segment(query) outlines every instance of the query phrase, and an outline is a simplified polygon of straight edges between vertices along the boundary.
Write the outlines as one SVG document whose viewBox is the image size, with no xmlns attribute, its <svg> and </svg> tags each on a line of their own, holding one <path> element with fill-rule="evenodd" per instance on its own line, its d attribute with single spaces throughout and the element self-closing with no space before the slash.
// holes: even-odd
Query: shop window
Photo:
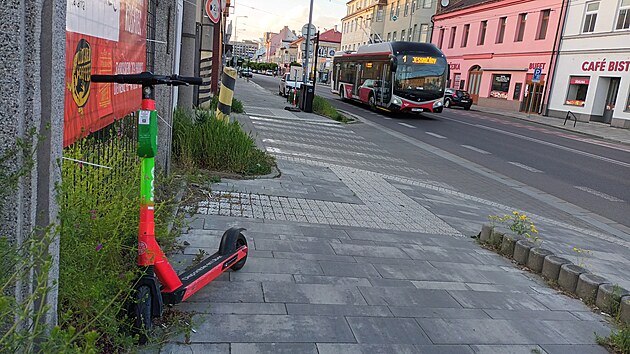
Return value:
<svg viewBox="0 0 630 354">
<path fill-rule="evenodd" d="M 537 37 L 538 40 L 542 40 L 546 38 L 551 10 L 547 9 L 548 10 L 542 10 L 540 13 L 540 20 Z"/>
<path fill-rule="evenodd" d="M 621 2 L 617 20 L 616 30 L 630 29 L 630 0 L 622 0 Z"/>
<path fill-rule="evenodd" d="M 453 48 L 454 46 L 455 39 L 456 35 L 456 27 L 451 27 L 451 31 L 450 36 L 448 48 Z"/>
<path fill-rule="evenodd" d="M 499 20 L 496 43 L 498 44 L 503 43 L 504 39 L 505 32 L 507 21 L 507 17 L 501 17 Z"/>
<path fill-rule="evenodd" d="M 492 85 L 491 89 L 490 96 L 494 98 L 507 99 L 510 85 L 511 78 L 511 74 L 493 74 L 492 77 Z"/>
<path fill-rule="evenodd" d="M 527 19 L 527 13 L 521 13 L 523 14 L 519 14 L 517 26 L 517 29 L 515 41 L 519 42 L 523 41 Z"/>
<path fill-rule="evenodd" d="M 599 1 L 587 3 L 586 8 L 585 18 L 582 33 L 589 33 L 594 31 L 597 18 L 597 14 L 599 7 Z"/>
<path fill-rule="evenodd" d="M 586 98 L 590 81 L 590 77 L 586 77 L 570 76 L 570 83 L 566 101 L 565 104 L 568 105 L 582 107 L 585 105 Z"/>
<path fill-rule="evenodd" d="M 629 112 L 630 112 L 630 89 L 629 91 L 628 98 L 626 106 L 624 110 L 624 111 Z"/>
<path fill-rule="evenodd" d="M 464 25 L 462 37 L 461 47 L 466 47 L 470 30 L 470 24 L 465 24 L 467 25 Z"/>
<path fill-rule="evenodd" d="M 484 45 L 487 28 L 487 20 L 485 21 L 481 21 L 480 25 L 480 29 L 478 41 L 478 45 Z"/>
</svg>

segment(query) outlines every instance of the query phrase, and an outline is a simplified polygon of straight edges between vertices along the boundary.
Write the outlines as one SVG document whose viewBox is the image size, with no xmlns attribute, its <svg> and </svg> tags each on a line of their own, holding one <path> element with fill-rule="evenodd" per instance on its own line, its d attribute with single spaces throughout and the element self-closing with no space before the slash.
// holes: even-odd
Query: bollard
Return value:
<svg viewBox="0 0 630 354">
<path fill-rule="evenodd" d="M 216 118 L 225 122 L 229 122 L 229 116 L 231 112 L 231 106 L 233 98 L 237 72 L 234 68 L 229 67 L 225 67 L 223 73 L 221 83 L 221 87 L 219 95 L 219 102 L 216 111 Z"/>
</svg>

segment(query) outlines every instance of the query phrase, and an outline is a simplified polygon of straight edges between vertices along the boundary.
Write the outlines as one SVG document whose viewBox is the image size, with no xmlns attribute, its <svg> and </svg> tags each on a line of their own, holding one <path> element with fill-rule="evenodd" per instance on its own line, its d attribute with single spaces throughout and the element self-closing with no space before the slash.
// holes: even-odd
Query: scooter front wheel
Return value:
<svg viewBox="0 0 630 354">
<path fill-rule="evenodd" d="M 137 288 L 135 294 L 136 294 L 134 303 L 132 304 L 133 308 L 132 315 L 134 316 L 133 321 L 133 327 L 134 333 L 139 335 L 139 344 L 143 345 L 147 343 L 152 326 L 152 296 L 150 288 L 144 285 Z"/>
</svg>

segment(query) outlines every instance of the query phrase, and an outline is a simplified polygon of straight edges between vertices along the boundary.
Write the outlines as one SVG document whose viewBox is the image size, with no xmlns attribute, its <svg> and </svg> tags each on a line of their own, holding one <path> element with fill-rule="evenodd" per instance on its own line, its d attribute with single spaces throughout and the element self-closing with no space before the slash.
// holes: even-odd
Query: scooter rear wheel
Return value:
<svg viewBox="0 0 630 354">
<path fill-rule="evenodd" d="M 133 325 L 134 333 L 139 335 L 139 344 L 143 345 L 147 343 L 152 326 L 152 296 L 150 288 L 147 286 L 140 286 L 136 291 L 135 301 L 132 305 Z"/>
<path fill-rule="evenodd" d="M 236 249 L 237 249 L 243 246 L 247 246 L 247 242 L 245 236 L 239 233 L 239 235 L 236 241 Z M 245 265 L 247 258 L 247 256 L 246 256 L 238 262 L 234 264 L 231 268 L 233 271 L 237 271 L 241 269 Z"/>
</svg>

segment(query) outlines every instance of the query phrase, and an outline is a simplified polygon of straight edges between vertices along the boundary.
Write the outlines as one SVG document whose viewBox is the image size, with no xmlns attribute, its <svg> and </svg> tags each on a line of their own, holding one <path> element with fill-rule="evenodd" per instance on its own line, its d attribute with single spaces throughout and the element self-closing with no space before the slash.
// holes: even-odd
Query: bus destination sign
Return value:
<svg viewBox="0 0 630 354">
<path fill-rule="evenodd" d="M 410 56 L 409 58 L 413 64 L 435 64 L 437 63 L 437 59 L 433 57 L 422 57 Z M 403 60 L 406 64 L 408 61 L 408 56 L 403 56 Z"/>
</svg>

